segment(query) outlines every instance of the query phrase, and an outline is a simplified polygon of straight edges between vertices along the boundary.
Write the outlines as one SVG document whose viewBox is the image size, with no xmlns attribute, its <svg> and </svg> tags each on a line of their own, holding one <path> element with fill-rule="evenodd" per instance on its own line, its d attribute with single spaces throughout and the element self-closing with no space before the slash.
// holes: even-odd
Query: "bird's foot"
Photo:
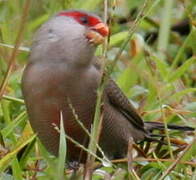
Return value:
<svg viewBox="0 0 196 180">
<path fill-rule="evenodd" d="M 67 167 L 68 165 L 68 169 L 76 171 L 79 169 L 80 165 L 81 164 L 77 161 L 70 161 L 72 162 L 68 162 Z"/>
</svg>

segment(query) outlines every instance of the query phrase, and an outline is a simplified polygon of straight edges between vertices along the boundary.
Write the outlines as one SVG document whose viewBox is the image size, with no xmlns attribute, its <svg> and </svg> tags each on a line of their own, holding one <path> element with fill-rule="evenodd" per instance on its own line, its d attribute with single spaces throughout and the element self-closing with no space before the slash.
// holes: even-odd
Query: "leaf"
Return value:
<svg viewBox="0 0 196 180">
<path fill-rule="evenodd" d="M 5 139 L 8 135 L 9 137 L 9 134 L 13 132 L 13 131 L 19 124 L 25 120 L 26 116 L 26 111 L 23 111 L 23 112 L 19 114 L 17 118 L 9 123 L 5 128 L 1 130 L 1 133 Z"/>
<path fill-rule="evenodd" d="M 182 65 L 172 73 L 171 74 L 169 77 L 168 81 L 171 82 L 173 82 L 182 76 L 190 67 L 192 65 L 196 62 L 196 57 L 192 56 L 194 57 L 192 57 L 189 59 Z"/>
<path fill-rule="evenodd" d="M 188 88 L 186 89 L 185 89 L 174 94 L 175 95 L 170 96 L 170 99 L 177 99 L 181 98 L 187 94 L 193 92 L 193 93 L 196 92 L 196 88 Z"/>
<path fill-rule="evenodd" d="M 6 169 L 10 162 L 20 150 L 33 140 L 36 136 L 36 135 L 29 136 L 23 135 L 20 139 L 19 143 L 17 144 L 15 148 L 3 157 L 0 161 L 0 172 L 4 171 Z"/>
<path fill-rule="evenodd" d="M 137 68 L 135 68 L 136 64 L 137 64 L 143 59 L 143 55 L 141 54 L 137 54 L 139 55 L 135 56 L 127 66 L 127 67 L 119 76 L 117 80 L 117 82 L 119 86 L 123 91 L 123 92 L 128 93 L 130 89 L 134 84 L 135 86 L 135 84 L 140 76 L 139 75 L 138 70 L 137 72 Z"/>
<path fill-rule="evenodd" d="M 58 173 L 57 180 L 62 179 L 64 179 L 65 174 L 64 171 L 65 166 L 66 152 L 66 139 L 65 134 L 64 125 L 63 121 L 64 123 L 62 112 L 61 110 L 60 115 L 60 137 L 59 150 L 58 165 Z"/>
<path fill-rule="evenodd" d="M 181 47 L 178 51 L 178 52 L 171 66 L 171 71 L 175 68 L 179 61 L 182 59 L 183 55 L 184 54 L 187 47 L 187 46 L 191 46 L 193 51 L 193 54 L 196 54 L 196 28 L 193 26 L 191 31 L 184 41 L 184 42 Z"/>
<path fill-rule="evenodd" d="M 162 79 L 165 80 L 167 79 L 169 71 L 167 70 L 169 69 L 168 66 L 165 61 L 162 60 L 155 56 L 152 56 L 152 58 L 156 63 L 157 67 Z"/>
<path fill-rule="evenodd" d="M 123 91 L 123 92 L 128 93 L 129 90 L 132 86 L 137 80 L 138 77 L 134 70 L 133 71 L 131 67 L 128 67 L 128 68 L 124 70 L 124 71 L 119 77 L 117 81 L 117 82 L 119 86 Z"/>
<path fill-rule="evenodd" d="M 12 162 L 12 168 L 13 176 L 15 180 L 21 180 L 22 178 L 22 171 L 17 158 L 16 159 L 16 155 L 14 159 Z"/>
<path fill-rule="evenodd" d="M 123 42 L 126 37 L 127 39 L 128 33 L 128 31 L 124 31 L 122 32 L 121 32 L 114 34 L 110 37 L 110 47 L 112 47 L 118 45 L 118 44 Z"/>
<path fill-rule="evenodd" d="M 131 98 L 135 98 L 133 97 L 141 95 L 148 93 L 148 90 L 145 88 L 141 86 L 136 85 L 135 87 L 134 85 L 134 87 L 130 89 L 128 94 L 129 94 Z"/>
<path fill-rule="evenodd" d="M 110 37 L 109 47 L 111 48 L 116 46 L 123 42 L 126 37 L 127 39 L 128 31 L 124 31 L 122 32 L 121 32 L 114 34 L 111 36 Z M 101 55 L 102 55 L 102 51 L 103 53 L 102 48 L 103 46 L 100 45 L 100 47 L 99 45 L 96 51 L 96 56 Z"/>
</svg>

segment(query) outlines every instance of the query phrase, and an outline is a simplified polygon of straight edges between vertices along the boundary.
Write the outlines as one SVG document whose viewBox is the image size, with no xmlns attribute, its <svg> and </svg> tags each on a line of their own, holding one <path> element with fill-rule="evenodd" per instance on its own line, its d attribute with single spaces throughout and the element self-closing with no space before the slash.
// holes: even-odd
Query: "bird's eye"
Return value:
<svg viewBox="0 0 196 180">
<path fill-rule="evenodd" d="M 89 22 L 88 17 L 86 16 L 82 16 L 80 19 L 81 23 L 84 24 L 88 24 Z"/>
</svg>

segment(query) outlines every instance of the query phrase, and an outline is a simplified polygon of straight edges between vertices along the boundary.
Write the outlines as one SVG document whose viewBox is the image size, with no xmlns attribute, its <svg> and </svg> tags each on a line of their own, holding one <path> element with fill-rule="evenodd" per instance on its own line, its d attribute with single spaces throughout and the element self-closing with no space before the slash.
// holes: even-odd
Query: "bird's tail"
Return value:
<svg viewBox="0 0 196 180">
<path fill-rule="evenodd" d="M 164 124 L 160 122 L 145 122 L 145 127 L 147 131 L 160 130 L 164 130 L 165 128 Z M 177 125 L 169 124 L 168 123 L 167 128 L 172 130 L 187 131 L 193 131 L 196 129 L 188 126 L 183 126 Z"/>
<path fill-rule="evenodd" d="M 148 133 L 147 132 L 146 139 L 152 141 L 160 142 L 164 144 L 165 144 L 161 139 L 160 141 L 159 137 L 164 138 L 165 136 L 165 134 L 156 134 L 152 132 L 155 130 L 164 130 L 165 128 L 164 123 L 158 122 L 145 122 L 145 128 Z M 168 123 L 167 128 L 171 130 L 188 131 L 193 131 L 196 129 L 188 126 L 183 126 L 177 125 L 169 124 Z"/>
</svg>

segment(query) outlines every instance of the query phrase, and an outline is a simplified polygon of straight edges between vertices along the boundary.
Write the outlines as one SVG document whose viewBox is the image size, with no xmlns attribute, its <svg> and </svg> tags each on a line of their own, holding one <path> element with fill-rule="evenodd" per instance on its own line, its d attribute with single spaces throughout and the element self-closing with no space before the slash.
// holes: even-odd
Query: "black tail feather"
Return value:
<svg viewBox="0 0 196 180">
<path fill-rule="evenodd" d="M 157 122 L 145 122 L 145 126 L 146 130 L 152 132 L 150 131 L 157 130 L 164 130 L 165 128 L 163 123 Z M 193 131 L 196 129 L 188 126 L 183 126 L 177 125 L 169 124 L 168 123 L 167 128 L 173 130 L 188 131 Z"/>
<path fill-rule="evenodd" d="M 159 139 L 162 138 L 163 138 L 167 135 L 163 134 L 157 134 L 153 133 L 153 130 L 164 130 L 165 128 L 164 124 L 159 122 L 145 122 L 145 128 L 148 133 L 146 135 L 145 140 L 150 141 L 158 142 L 162 144 L 168 144 L 162 140 Z M 169 124 L 168 123 L 167 128 L 172 130 L 187 131 L 193 131 L 196 129 L 191 127 L 186 126 L 182 126 L 178 125 Z"/>
</svg>

